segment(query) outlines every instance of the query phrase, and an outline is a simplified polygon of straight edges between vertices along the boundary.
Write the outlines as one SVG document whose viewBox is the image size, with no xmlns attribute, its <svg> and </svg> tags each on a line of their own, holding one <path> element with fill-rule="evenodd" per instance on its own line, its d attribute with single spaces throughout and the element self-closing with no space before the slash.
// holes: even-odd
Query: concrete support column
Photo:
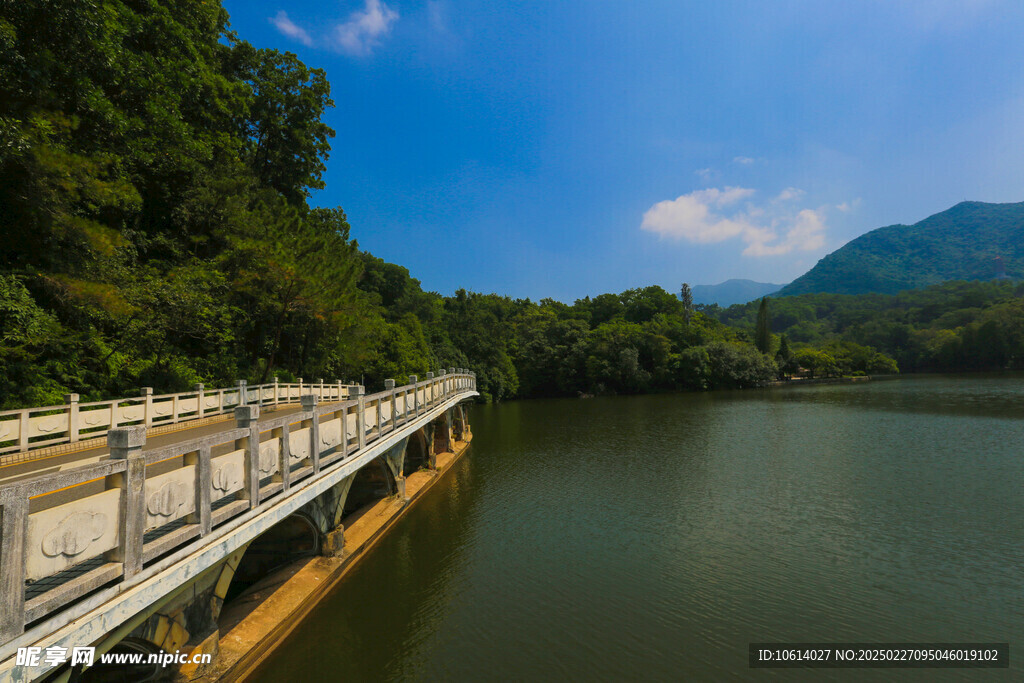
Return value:
<svg viewBox="0 0 1024 683">
<path fill-rule="evenodd" d="M 344 529 L 344 525 L 340 524 L 338 526 L 324 534 L 321 546 L 321 554 L 326 557 L 339 558 L 344 557 L 344 546 L 345 542 Z"/>
<path fill-rule="evenodd" d="M 141 571 L 143 556 L 143 536 L 146 524 L 145 483 L 145 457 L 141 452 L 146 440 L 146 428 L 139 426 L 115 428 L 109 431 L 107 438 L 111 460 L 126 460 L 126 470 L 108 478 L 108 488 L 122 488 L 118 525 L 120 538 L 118 547 L 107 554 L 109 561 L 122 562 L 125 579 Z"/>
</svg>

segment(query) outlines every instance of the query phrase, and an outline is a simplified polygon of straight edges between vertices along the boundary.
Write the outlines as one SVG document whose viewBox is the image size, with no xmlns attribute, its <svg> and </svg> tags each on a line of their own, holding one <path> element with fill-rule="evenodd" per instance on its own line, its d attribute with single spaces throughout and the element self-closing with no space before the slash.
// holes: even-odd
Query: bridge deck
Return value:
<svg viewBox="0 0 1024 683">
<path fill-rule="evenodd" d="M 54 473 L 109 458 L 109 446 L 103 446 L 56 454 L 32 460 L 7 464 L 0 464 L 0 484 L 7 484 L 42 474 Z M 189 428 L 188 423 L 181 423 L 181 429 L 147 437 L 146 449 L 165 447 L 222 432 L 235 428 L 235 417 L 225 414 L 222 419 Z M 264 413 L 278 417 L 302 412 L 302 406 L 295 404 L 279 406 L 275 409 L 268 407 L 263 408 Z M 332 403 L 323 403 L 324 407 Z"/>
</svg>

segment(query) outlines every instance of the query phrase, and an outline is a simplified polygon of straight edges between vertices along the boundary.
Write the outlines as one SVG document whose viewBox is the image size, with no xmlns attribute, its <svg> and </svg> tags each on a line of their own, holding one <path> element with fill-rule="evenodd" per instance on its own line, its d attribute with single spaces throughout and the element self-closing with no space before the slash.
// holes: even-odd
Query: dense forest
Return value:
<svg viewBox="0 0 1024 683">
<path fill-rule="evenodd" d="M 653 286 L 564 303 L 546 299 L 539 302 L 459 291 L 451 297 L 424 291 L 408 270 L 360 250 L 342 208 L 313 207 L 310 193 L 321 187 L 333 132 L 321 119 L 333 102 L 327 76 L 288 53 L 254 47 L 231 32 L 226 12 L 215 2 L 21 0 L 0 4 L 0 271 L 0 409 L 59 403 L 63 393 L 78 392 L 84 401 L 134 394 L 142 385 L 164 392 L 277 377 L 361 381 L 370 387 L 442 367 L 466 367 L 475 370 L 484 399 L 756 386 L 794 372 L 817 375 L 896 372 L 895 356 L 905 368 L 1017 365 L 1021 338 L 1009 321 L 1018 291 L 1004 284 L 989 290 L 950 284 L 964 295 L 954 303 L 912 304 L 910 299 L 792 297 L 730 308 L 694 306 L 687 286 L 678 295 Z M 992 338 L 992 324 L 1005 336 L 1004 355 L 979 361 L 972 347 Z"/>
<path fill-rule="evenodd" d="M 793 343 L 830 351 L 849 343 L 873 347 L 895 359 L 903 372 L 1024 369 L 1024 284 L 1006 280 L 990 281 L 952 281 L 922 289 L 907 290 L 894 295 L 809 294 L 770 299 L 771 331 Z M 745 329 L 756 324 L 757 302 L 723 308 L 717 306 L 703 307 L 704 312 L 729 325 Z"/>
</svg>

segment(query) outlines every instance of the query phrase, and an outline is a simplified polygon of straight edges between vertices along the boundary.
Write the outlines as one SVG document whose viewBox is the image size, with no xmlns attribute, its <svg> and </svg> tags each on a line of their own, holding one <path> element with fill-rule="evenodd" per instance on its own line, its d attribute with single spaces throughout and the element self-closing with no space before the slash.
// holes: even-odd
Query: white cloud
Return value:
<svg viewBox="0 0 1024 683">
<path fill-rule="evenodd" d="M 398 13 L 391 9 L 380 0 L 366 0 L 365 9 L 352 13 L 347 21 L 334 28 L 334 36 L 336 47 L 342 51 L 351 55 L 362 56 L 370 54 L 374 48 L 380 44 L 380 40 L 389 33 L 392 25 L 399 17 Z"/>
<path fill-rule="evenodd" d="M 718 173 L 713 169 L 711 167 L 699 169 L 694 173 L 705 181 L 711 180 Z"/>
<path fill-rule="evenodd" d="M 742 253 L 747 256 L 758 257 L 783 255 L 795 251 L 812 251 L 824 247 L 826 226 L 823 211 L 804 208 L 795 212 L 784 209 L 778 205 L 778 201 L 799 198 L 804 192 L 789 187 L 763 207 L 747 201 L 742 207 L 735 204 L 754 195 L 754 189 L 727 187 L 721 190 L 714 188 L 695 191 L 677 198 L 656 203 L 644 214 L 641 228 L 667 238 L 701 244 L 716 243 L 739 237 L 746 245 Z"/>
<path fill-rule="evenodd" d="M 844 213 L 847 213 L 852 211 L 859 207 L 862 201 L 860 197 L 849 202 L 843 202 L 835 206 L 836 209 Z"/>
<path fill-rule="evenodd" d="M 734 163 L 745 165 L 751 165 L 755 163 L 755 159 L 750 157 L 742 156 L 737 156 L 733 158 Z"/>
<path fill-rule="evenodd" d="M 306 30 L 295 24 L 287 15 L 286 11 L 279 11 L 277 15 L 269 20 L 283 35 L 298 41 L 307 46 L 313 46 L 313 40 Z"/>
<path fill-rule="evenodd" d="M 757 257 L 783 255 L 795 250 L 810 251 L 822 248 L 825 243 L 824 237 L 825 227 L 823 212 L 803 208 L 792 218 L 777 220 L 778 225 L 787 227 L 785 235 L 781 237 L 772 229 L 759 228 L 748 237 L 748 245 L 742 254 Z"/>
<path fill-rule="evenodd" d="M 783 201 L 787 201 L 799 198 L 805 194 L 804 190 L 792 187 L 787 187 L 776 197 L 776 201 L 782 202 Z"/>
</svg>

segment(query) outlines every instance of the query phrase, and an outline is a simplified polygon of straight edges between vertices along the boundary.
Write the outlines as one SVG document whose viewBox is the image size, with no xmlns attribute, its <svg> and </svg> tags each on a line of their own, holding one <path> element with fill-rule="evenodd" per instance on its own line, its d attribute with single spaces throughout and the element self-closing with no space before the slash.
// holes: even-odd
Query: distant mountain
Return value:
<svg viewBox="0 0 1024 683">
<path fill-rule="evenodd" d="M 693 285 L 692 290 L 694 304 L 712 304 L 716 303 L 724 307 L 739 303 L 745 303 L 773 293 L 777 291 L 784 286 L 779 284 L 763 283 L 745 279 L 731 279 L 716 285 Z"/>
<path fill-rule="evenodd" d="M 815 267 L 780 290 L 777 296 L 824 292 L 845 294 L 878 293 L 895 293 L 903 290 L 923 287 L 950 280 L 981 280 L 997 278 L 1021 279 L 1024 275 L 1024 203 L 995 204 L 978 202 L 962 202 L 947 210 L 929 217 L 911 226 L 895 225 L 876 229 L 857 238 L 820 260 Z"/>
</svg>

